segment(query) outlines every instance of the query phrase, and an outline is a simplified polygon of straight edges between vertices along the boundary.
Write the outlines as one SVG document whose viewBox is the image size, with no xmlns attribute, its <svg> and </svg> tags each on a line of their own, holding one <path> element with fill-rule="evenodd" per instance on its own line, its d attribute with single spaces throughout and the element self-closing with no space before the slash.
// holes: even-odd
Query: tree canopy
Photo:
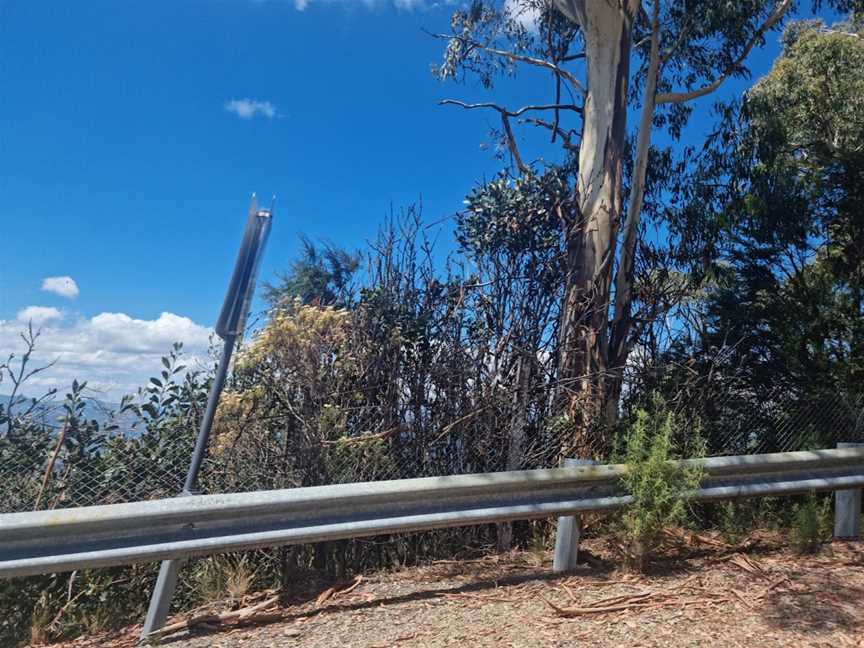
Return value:
<svg viewBox="0 0 864 648">
<path fill-rule="evenodd" d="M 582 454 L 593 453 L 590 428 L 602 419 L 614 426 L 627 358 L 645 328 L 640 298 L 651 294 L 654 305 L 673 306 L 680 282 L 668 283 L 665 273 L 659 286 L 672 286 L 671 298 L 656 299 L 656 291 L 637 286 L 637 255 L 652 246 L 641 246 L 649 160 L 662 158 L 650 146 L 654 129 L 663 128 L 677 138 L 692 110 L 692 101 L 712 93 L 730 77 L 747 75 L 746 59 L 771 31 L 780 27 L 794 5 L 791 0 L 724 3 L 654 0 L 646 6 L 635 0 L 605 2 L 525 0 L 504 4 L 475 0 L 470 7 L 453 12 L 450 33 L 437 35 L 447 43 L 442 64 L 433 70 L 440 79 L 475 77 L 491 92 L 497 79 L 527 67 L 550 74 L 549 97 L 515 108 L 491 101 L 471 104 L 451 99 L 441 103 L 495 111 L 501 119 L 500 134 L 516 168 L 525 174 L 529 169 L 514 133 L 513 120 L 548 131 L 576 171 L 569 195 L 555 206 L 560 217 L 565 253 L 558 351 L 558 385 L 569 402 L 567 408 L 576 436 L 584 439 Z M 843 0 L 832 5 L 840 11 L 851 11 L 857 4 Z M 631 108 L 641 113 L 634 129 L 627 124 Z M 654 308 L 650 316 L 662 319 L 667 313 Z"/>
<path fill-rule="evenodd" d="M 697 376 L 734 383 L 751 394 L 764 394 L 779 385 L 798 398 L 820 398 L 845 394 L 851 403 L 860 398 L 864 360 L 864 191 L 864 132 L 861 107 L 864 78 L 864 42 L 854 20 L 829 27 L 810 21 L 791 24 L 784 35 L 784 50 L 769 74 L 755 84 L 737 104 L 725 107 L 715 133 L 704 149 L 694 155 L 691 172 L 681 178 L 678 217 L 670 220 L 671 231 L 698 239 L 706 256 L 703 287 L 679 338 L 664 353 L 670 368 L 684 362 Z"/>
</svg>

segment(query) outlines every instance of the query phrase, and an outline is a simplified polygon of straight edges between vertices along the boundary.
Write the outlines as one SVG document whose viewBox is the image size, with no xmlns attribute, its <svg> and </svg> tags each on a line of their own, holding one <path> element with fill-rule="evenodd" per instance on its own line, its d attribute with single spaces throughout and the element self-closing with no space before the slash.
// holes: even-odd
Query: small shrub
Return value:
<svg viewBox="0 0 864 648">
<path fill-rule="evenodd" d="M 80 623 L 84 635 L 93 635 L 118 625 L 118 620 L 113 614 L 110 606 L 104 604 L 89 609 L 81 616 Z"/>
<path fill-rule="evenodd" d="M 673 415 L 656 398 L 654 412 L 639 411 L 624 440 L 625 449 L 621 458 L 627 466 L 627 471 L 621 481 L 625 491 L 632 496 L 632 502 L 620 513 L 619 534 L 630 567 L 642 572 L 650 555 L 662 545 L 664 528 L 683 525 L 688 515 L 688 496 L 700 483 L 704 471 L 698 464 L 682 467 L 669 461 L 676 458 L 673 446 L 675 423 Z"/>
<path fill-rule="evenodd" d="M 200 561 L 195 567 L 194 571 L 195 591 L 203 601 L 218 601 L 223 599 L 227 596 L 233 599 L 240 599 L 251 591 L 255 578 L 255 573 L 249 566 L 245 557 L 217 556 Z"/>
<path fill-rule="evenodd" d="M 234 561 L 233 565 L 229 570 L 226 582 L 226 590 L 229 596 L 233 599 L 240 599 L 250 592 L 256 575 L 248 565 L 244 557 Z"/>
<path fill-rule="evenodd" d="M 215 557 L 202 560 L 193 566 L 193 577 L 195 594 L 202 600 L 209 602 L 217 601 L 224 597 L 227 587 L 227 574 L 222 561 L 221 557 Z"/>
<path fill-rule="evenodd" d="M 779 530 L 789 525 L 790 521 L 789 507 L 787 498 L 774 496 L 758 498 L 750 501 L 755 508 L 755 525 L 761 528 Z"/>
<path fill-rule="evenodd" d="M 531 536 L 528 548 L 532 561 L 538 566 L 542 566 L 548 548 L 550 536 L 548 526 L 542 521 L 531 523 Z"/>
<path fill-rule="evenodd" d="M 752 527 L 752 515 L 748 515 L 749 511 L 745 512 L 737 502 L 728 501 L 724 502 L 719 505 L 719 528 L 724 541 L 730 544 L 737 544 L 749 532 Z"/>
<path fill-rule="evenodd" d="M 776 529 L 782 527 L 783 504 L 778 497 L 760 497 L 723 502 L 716 505 L 717 525 L 721 533 L 722 538 L 729 544 L 738 544 L 750 533 L 756 529 Z"/>
<path fill-rule="evenodd" d="M 791 525 L 793 512 L 788 497 L 770 496 L 759 496 L 719 502 L 706 502 L 697 507 L 703 511 L 706 523 L 712 525 L 721 532 L 724 539 L 731 544 L 738 542 L 755 529 L 776 530 L 786 529 Z"/>
<path fill-rule="evenodd" d="M 791 547 L 799 554 L 817 553 L 829 536 L 830 530 L 830 517 L 828 507 L 829 500 L 824 499 L 820 502 L 815 493 L 810 493 L 804 501 L 796 505 L 793 510 L 793 521 L 789 536 Z"/>
<path fill-rule="evenodd" d="M 47 598 L 44 594 L 40 597 L 31 617 L 30 630 L 30 643 L 33 645 L 38 645 L 46 643 L 53 637 L 50 628 L 52 620 L 53 614 L 47 604 Z"/>
</svg>

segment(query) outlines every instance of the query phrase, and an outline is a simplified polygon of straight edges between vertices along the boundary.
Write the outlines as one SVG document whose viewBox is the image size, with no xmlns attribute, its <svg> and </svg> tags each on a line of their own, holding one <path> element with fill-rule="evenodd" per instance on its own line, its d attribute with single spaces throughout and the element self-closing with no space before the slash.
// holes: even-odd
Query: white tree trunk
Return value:
<svg viewBox="0 0 864 648">
<path fill-rule="evenodd" d="M 601 441 L 591 437 L 591 429 L 602 415 L 606 396 L 606 380 L 608 365 L 608 325 L 610 286 L 615 255 L 617 233 L 622 213 L 622 185 L 632 24 L 635 4 L 623 8 L 616 3 L 599 0 L 582 3 L 571 0 L 555 0 L 564 13 L 579 22 L 584 36 L 587 66 L 587 94 L 585 99 L 574 219 L 567 234 L 567 281 L 561 327 L 559 373 L 562 389 L 567 394 L 569 413 L 575 425 L 575 436 L 571 454 L 587 458 L 604 449 Z"/>
<path fill-rule="evenodd" d="M 584 107 L 582 139 L 580 144 L 576 220 L 567 234 L 567 281 L 561 326 L 559 372 L 563 387 L 570 397 L 570 413 L 577 424 L 577 454 L 589 456 L 579 451 L 578 429 L 587 430 L 588 419 L 598 418 L 605 404 L 605 419 L 615 421 L 622 376 L 632 341 L 633 272 L 655 105 L 670 102 L 683 102 L 710 94 L 739 69 L 753 47 L 760 43 L 765 34 L 780 22 L 792 5 L 791 0 L 781 0 L 720 75 L 697 89 L 657 94 L 657 80 L 662 66 L 659 38 L 659 0 L 653 1 L 649 63 L 633 171 L 633 181 L 616 278 L 615 305 L 611 342 L 607 340 L 610 288 L 622 199 L 621 176 L 627 109 L 626 100 L 633 20 L 642 6 L 639 0 L 552 0 L 557 8 L 580 27 L 584 38 L 587 69 L 587 94 Z"/>
</svg>

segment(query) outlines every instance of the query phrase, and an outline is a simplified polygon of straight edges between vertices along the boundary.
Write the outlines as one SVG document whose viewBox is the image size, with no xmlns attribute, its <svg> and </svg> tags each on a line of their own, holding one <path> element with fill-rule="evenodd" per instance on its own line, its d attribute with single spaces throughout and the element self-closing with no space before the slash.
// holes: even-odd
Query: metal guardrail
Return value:
<svg viewBox="0 0 864 648">
<path fill-rule="evenodd" d="M 236 494 L 192 496 L 142 502 L 0 515 L 0 578 L 177 558 L 281 545 L 559 515 L 618 508 L 630 500 L 618 486 L 626 465 L 599 465 L 551 469 L 372 482 Z M 864 488 L 864 448 L 853 448 L 688 460 L 702 465 L 705 477 L 694 499 L 707 500 Z"/>
</svg>

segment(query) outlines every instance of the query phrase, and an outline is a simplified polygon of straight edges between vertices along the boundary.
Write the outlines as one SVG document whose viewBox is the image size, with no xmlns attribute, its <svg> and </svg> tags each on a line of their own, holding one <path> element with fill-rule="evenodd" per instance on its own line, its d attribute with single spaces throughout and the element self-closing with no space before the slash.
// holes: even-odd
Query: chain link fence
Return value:
<svg viewBox="0 0 864 648">
<path fill-rule="evenodd" d="M 200 478 L 203 493 L 222 493 L 556 466 L 588 437 L 597 456 L 607 460 L 637 410 L 658 406 L 652 390 L 625 386 L 617 428 L 599 425 L 587 431 L 576 429 L 570 417 L 554 413 L 549 367 L 538 361 L 525 381 L 519 364 L 504 371 L 481 359 L 442 355 L 425 364 L 399 359 L 408 366 L 396 373 L 389 364 L 360 363 L 353 351 L 349 363 L 338 364 L 320 341 L 312 345 L 314 362 L 291 356 L 274 370 L 272 357 L 245 365 L 242 352 L 222 401 Z M 65 400 L 31 409 L 26 401 L 5 407 L 0 426 L 0 513 L 117 503 L 177 496 L 182 488 L 211 379 L 209 371 L 184 373 L 180 351 L 166 357 L 164 372 L 136 395 L 107 411 L 95 411 L 85 386 L 76 384 Z M 679 449 L 698 448 L 710 455 L 759 453 L 833 447 L 839 442 L 864 442 L 864 402 L 842 391 L 780 385 L 757 389 L 732 381 L 695 389 L 666 389 L 661 405 L 675 415 Z M 326 574 L 331 578 L 433 558 L 459 556 L 468 548 L 531 542 L 538 529 L 526 525 L 489 525 L 266 550 L 188 561 L 174 603 L 181 610 L 224 595 L 227 582 L 248 581 L 248 586 L 289 589 L 305 574 Z M 142 618 L 157 571 L 154 564 L 0 582 L 0 645 L 17 645 L 28 632 L 53 637 L 107 627 L 119 619 Z M 71 591 L 82 596 L 67 608 Z M 106 614 L 105 600 L 112 600 L 112 614 Z M 375 361 L 387 353 L 375 348 Z"/>
<path fill-rule="evenodd" d="M 228 421 L 224 413 L 215 429 L 199 482 L 203 493 L 221 493 L 508 470 L 553 467 L 570 452 L 573 430 L 564 417 L 519 421 L 504 398 L 499 404 L 490 400 L 434 429 L 407 414 L 400 423 L 382 422 L 380 407 L 365 407 L 336 411 L 336 405 L 326 406 L 310 421 L 297 414 L 290 421 L 255 411 Z M 0 444 L 0 513 L 71 507 L 175 497 L 181 490 L 193 448 L 207 381 L 187 384 L 186 410 L 152 426 L 132 413 L 99 419 L 72 419 L 65 408 L 56 406 L 52 416 L 66 419 L 66 423 L 50 423 L 43 409 L 38 419 L 20 420 L 6 432 Z M 707 401 L 670 402 L 681 432 L 680 448 L 698 436 L 710 455 L 760 453 L 834 447 L 839 442 L 864 442 L 864 402 L 843 393 L 808 392 L 779 387 L 764 391 L 730 390 Z"/>
</svg>

